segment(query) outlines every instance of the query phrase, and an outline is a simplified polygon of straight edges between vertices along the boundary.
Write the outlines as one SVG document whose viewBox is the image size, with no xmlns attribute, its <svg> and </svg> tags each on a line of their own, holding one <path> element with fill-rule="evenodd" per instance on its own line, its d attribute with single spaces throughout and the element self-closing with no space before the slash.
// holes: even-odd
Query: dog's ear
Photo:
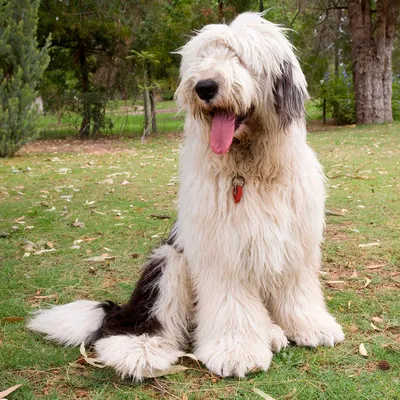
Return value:
<svg viewBox="0 0 400 400">
<path fill-rule="evenodd" d="M 285 61 L 281 67 L 281 75 L 274 80 L 274 87 L 273 89 L 275 110 L 279 118 L 279 127 L 284 129 L 288 127 L 293 120 L 303 118 L 305 113 L 304 103 L 306 98 L 306 94 L 300 87 L 295 84 L 293 74 L 293 67 L 289 62 Z"/>
</svg>

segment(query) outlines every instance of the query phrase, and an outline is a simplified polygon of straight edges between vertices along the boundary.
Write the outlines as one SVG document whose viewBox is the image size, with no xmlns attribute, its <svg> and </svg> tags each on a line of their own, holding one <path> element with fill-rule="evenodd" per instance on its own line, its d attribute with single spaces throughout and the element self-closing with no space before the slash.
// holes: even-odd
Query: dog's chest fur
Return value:
<svg viewBox="0 0 400 400">
<path fill-rule="evenodd" d="M 293 154 L 274 154 L 273 148 L 266 146 L 258 152 L 252 152 L 251 146 L 246 147 L 234 144 L 229 156 L 220 157 L 211 153 L 203 142 L 189 139 L 182 153 L 181 164 L 181 184 L 179 202 L 179 217 L 180 231 L 179 240 L 190 263 L 198 268 L 219 268 L 237 273 L 236 268 L 241 269 L 245 275 L 252 269 L 255 276 L 271 273 L 282 272 L 294 259 L 303 258 L 304 249 L 313 247 L 322 237 L 322 224 L 318 222 L 323 211 L 323 199 L 307 196 L 307 192 L 318 188 L 323 194 L 323 178 L 319 172 L 319 165 L 313 153 L 304 142 L 301 150 Z M 234 202 L 232 180 L 237 173 L 245 178 L 242 200 L 237 204 Z M 285 159 L 277 162 L 278 157 Z"/>
</svg>

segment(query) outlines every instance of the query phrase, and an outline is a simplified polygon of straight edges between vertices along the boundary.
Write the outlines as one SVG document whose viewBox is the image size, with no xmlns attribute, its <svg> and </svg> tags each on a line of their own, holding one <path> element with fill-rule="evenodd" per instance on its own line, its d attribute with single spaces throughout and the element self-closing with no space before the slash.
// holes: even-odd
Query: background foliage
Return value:
<svg viewBox="0 0 400 400">
<path fill-rule="evenodd" d="M 88 0 L 84 2 L 80 0 L 40 0 L 37 36 L 39 47 L 44 47 L 50 33 L 53 38 L 49 49 L 50 63 L 37 87 L 37 79 L 33 83 L 43 100 L 46 115 L 39 124 L 46 127 L 41 137 L 53 136 L 57 130 L 60 137 L 67 133 L 87 138 L 109 133 L 136 134 L 142 130 L 129 131 L 133 119 L 142 114 L 144 87 L 151 87 L 150 100 L 172 100 L 177 85 L 180 59 L 174 51 L 184 44 L 192 33 L 209 23 L 229 22 L 238 14 L 245 11 L 266 11 L 266 18 L 288 28 L 287 35 L 295 47 L 308 82 L 310 95 L 317 113 L 313 116 L 331 124 L 351 124 L 355 122 L 355 109 L 350 41 L 346 0 L 133 0 Z M 395 45 L 393 55 L 393 118 L 400 118 L 400 46 Z M 132 51 L 138 54 L 145 52 L 153 55 L 156 62 L 147 64 L 147 83 L 143 82 L 142 66 L 137 58 L 128 58 Z"/>
<path fill-rule="evenodd" d="M 0 157 L 11 156 L 21 147 L 36 136 L 36 117 L 37 113 L 32 103 L 36 96 L 35 90 L 39 80 L 49 61 L 48 53 L 49 41 L 48 37 L 44 38 L 44 46 L 40 51 L 37 46 L 36 34 L 39 0 L 14 0 L 8 1 L 0 0 Z"/>
</svg>

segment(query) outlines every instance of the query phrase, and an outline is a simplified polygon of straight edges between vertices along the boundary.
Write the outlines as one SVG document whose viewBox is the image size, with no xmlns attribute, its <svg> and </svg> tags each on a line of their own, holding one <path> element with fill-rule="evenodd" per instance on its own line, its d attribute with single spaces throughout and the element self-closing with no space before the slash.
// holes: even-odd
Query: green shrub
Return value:
<svg viewBox="0 0 400 400">
<path fill-rule="evenodd" d="M 322 101 L 319 105 L 321 109 L 323 106 L 323 100 L 326 99 L 327 111 L 329 112 L 339 125 L 348 124 L 355 124 L 355 98 L 351 76 L 348 76 L 344 68 L 341 68 L 338 76 L 326 74 L 324 79 L 321 83 L 321 90 L 320 97 Z"/>
<path fill-rule="evenodd" d="M 393 79 L 392 92 L 392 103 L 393 119 L 396 120 L 400 120 L 400 75 L 396 75 Z"/>
<path fill-rule="evenodd" d="M 0 157 L 6 157 L 14 155 L 17 150 L 37 135 L 36 124 L 37 111 L 33 105 L 36 95 L 35 89 L 49 61 L 48 53 L 49 39 L 44 47 L 40 51 L 36 37 L 38 14 L 39 0 L 0 0 Z"/>
</svg>

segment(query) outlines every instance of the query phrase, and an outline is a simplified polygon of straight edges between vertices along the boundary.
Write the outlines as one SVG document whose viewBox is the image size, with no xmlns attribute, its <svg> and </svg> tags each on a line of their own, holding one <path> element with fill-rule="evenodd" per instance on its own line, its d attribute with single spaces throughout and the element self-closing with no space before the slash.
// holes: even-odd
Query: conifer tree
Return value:
<svg viewBox="0 0 400 400">
<path fill-rule="evenodd" d="M 38 19 L 38 9 L 40 0 L 0 0 L 0 157 L 6 157 L 13 156 L 20 147 L 37 136 L 36 120 L 37 114 L 33 103 L 37 94 L 35 89 L 41 77 L 49 62 L 48 49 L 50 42 L 49 37 L 43 49 L 39 49 L 36 34 Z"/>
</svg>

